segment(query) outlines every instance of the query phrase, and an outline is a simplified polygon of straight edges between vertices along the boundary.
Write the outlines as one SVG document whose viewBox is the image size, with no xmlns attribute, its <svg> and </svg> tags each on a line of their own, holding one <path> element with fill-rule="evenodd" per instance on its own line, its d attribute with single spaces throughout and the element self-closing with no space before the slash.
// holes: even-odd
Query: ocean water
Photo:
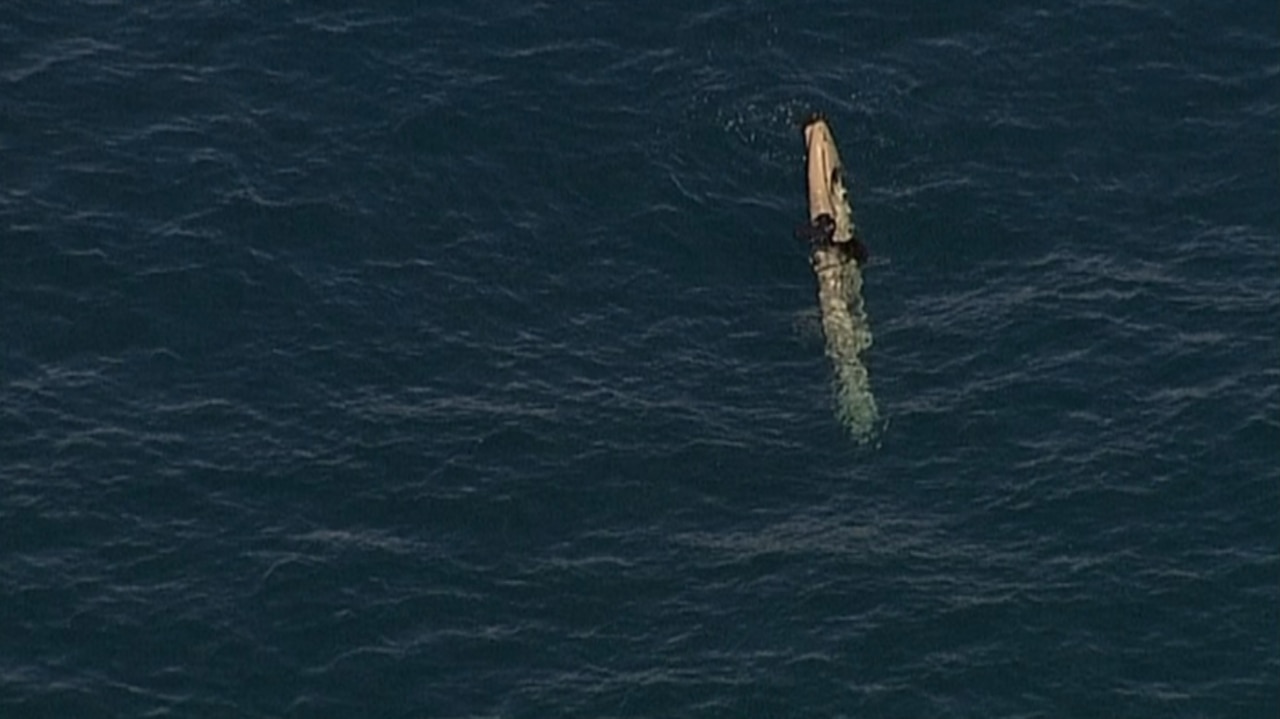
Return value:
<svg viewBox="0 0 1280 719">
<path fill-rule="evenodd" d="M 128 2 L 9 2 L 0 17 L 0 717 L 1273 717 L 1280 713 L 1280 186 L 1277 9 L 1258 2 L 811 3 L 532 3 Z M 849 199 L 871 256 L 860 288 L 872 343 L 862 356 L 880 419 L 871 442 L 855 442 L 838 420 L 811 267 L 792 229 L 805 220 L 803 115 L 827 115 L 849 173 Z"/>
</svg>

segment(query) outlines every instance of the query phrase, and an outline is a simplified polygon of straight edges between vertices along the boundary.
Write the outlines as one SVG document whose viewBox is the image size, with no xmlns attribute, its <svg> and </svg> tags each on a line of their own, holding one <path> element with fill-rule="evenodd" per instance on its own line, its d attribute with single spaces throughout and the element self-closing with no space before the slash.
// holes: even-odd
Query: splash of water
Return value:
<svg viewBox="0 0 1280 719">
<path fill-rule="evenodd" d="M 837 417 L 857 441 L 864 444 L 872 439 L 879 417 L 877 404 L 871 390 L 868 372 L 860 356 L 872 345 L 872 337 L 861 293 L 862 276 L 857 262 L 835 249 L 815 248 L 812 258 L 814 270 L 818 280 L 818 291 L 826 353 L 833 365 L 833 382 Z"/>
</svg>

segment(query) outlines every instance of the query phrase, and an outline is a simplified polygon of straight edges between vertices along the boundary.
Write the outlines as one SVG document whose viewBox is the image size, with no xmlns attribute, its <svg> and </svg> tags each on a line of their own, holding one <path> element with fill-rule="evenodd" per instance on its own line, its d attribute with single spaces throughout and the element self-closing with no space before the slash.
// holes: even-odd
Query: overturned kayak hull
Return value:
<svg viewBox="0 0 1280 719">
<path fill-rule="evenodd" d="M 818 284 L 818 298 L 827 355 L 832 363 L 837 417 L 858 441 L 865 442 L 872 438 L 878 423 L 879 415 L 862 355 L 871 345 L 872 337 L 862 297 L 862 268 L 869 254 L 856 232 L 844 182 L 844 169 L 831 130 L 825 119 L 815 116 L 806 123 L 804 131 L 807 153 L 806 170 L 809 222 L 798 234 L 809 242 L 811 261 Z"/>
</svg>

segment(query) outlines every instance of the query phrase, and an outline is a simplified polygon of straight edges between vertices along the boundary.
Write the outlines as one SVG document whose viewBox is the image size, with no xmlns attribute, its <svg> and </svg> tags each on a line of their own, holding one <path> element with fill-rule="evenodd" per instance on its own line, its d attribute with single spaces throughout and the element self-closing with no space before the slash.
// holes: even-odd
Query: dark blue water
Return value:
<svg viewBox="0 0 1280 719">
<path fill-rule="evenodd" d="M 915 9 L 901 3 L 390 3 L 364 10 L 327 2 L 16 2 L 0 13 L 0 717 L 1275 717 L 1280 709 L 1280 177 L 1277 13 L 1259 2 L 1070 2 L 962 3 Z M 806 217 L 800 118 L 815 109 L 828 116 L 849 170 L 855 215 L 872 255 L 862 291 L 874 343 L 864 357 L 882 420 L 871 443 L 854 442 L 836 419 L 810 267 L 791 230 Z"/>
</svg>

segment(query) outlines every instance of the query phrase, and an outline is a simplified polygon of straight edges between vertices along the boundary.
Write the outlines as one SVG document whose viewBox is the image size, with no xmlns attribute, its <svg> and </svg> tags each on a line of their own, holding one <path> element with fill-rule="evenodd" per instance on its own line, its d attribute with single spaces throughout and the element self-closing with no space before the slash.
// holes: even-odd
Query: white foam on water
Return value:
<svg viewBox="0 0 1280 719">
<path fill-rule="evenodd" d="M 871 390 L 868 372 L 860 356 L 872 345 L 872 335 L 861 294 L 862 276 L 857 262 L 835 249 L 820 248 L 813 251 L 813 266 L 817 279 L 822 328 L 826 344 L 826 353 L 832 362 L 836 416 L 858 442 L 867 443 L 873 438 L 879 416 L 878 408 Z"/>
</svg>

